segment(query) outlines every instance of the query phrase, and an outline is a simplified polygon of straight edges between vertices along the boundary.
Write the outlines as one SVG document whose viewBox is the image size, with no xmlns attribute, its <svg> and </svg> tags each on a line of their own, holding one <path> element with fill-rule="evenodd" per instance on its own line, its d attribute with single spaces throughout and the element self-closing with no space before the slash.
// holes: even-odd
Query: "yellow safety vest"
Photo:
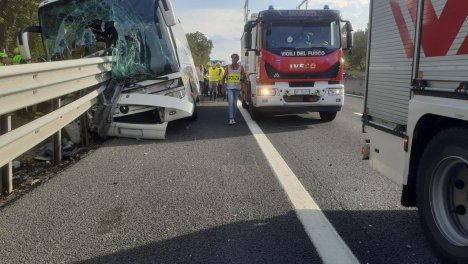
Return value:
<svg viewBox="0 0 468 264">
<path fill-rule="evenodd" d="M 220 68 L 216 68 L 210 67 L 209 70 L 209 81 L 211 82 L 215 82 L 219 81 L 220 78 L 221 70 Z"/>
<path fill-rule="evenodd" d="M 242 67 L 239 64 L 237 68 L 238 69 L 234 69 L 233 70 L 232 65 L 228 65 L 228 69 L 227 80 L 227 89 L 234 89 L 239 90 L 241 89 L 241 85 L 240 83 Z"/>
</svg>

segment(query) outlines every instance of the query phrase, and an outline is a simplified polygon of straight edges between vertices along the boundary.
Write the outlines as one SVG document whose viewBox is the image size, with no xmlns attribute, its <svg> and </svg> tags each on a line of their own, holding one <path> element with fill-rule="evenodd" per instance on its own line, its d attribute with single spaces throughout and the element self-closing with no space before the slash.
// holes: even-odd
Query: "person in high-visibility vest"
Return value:
<svg viewBox="0 0 468 264">
<path fill-rule="evenodd" d="M 221 82 L 218 82 L 217 92 L 217 96 L 219 97 L 223 97 L 223 102 L 225 99 L 226 95 L 225 90 L 223 85 L 221 85 Z M 220 75 L 220 79 L 223 75 L 224 77 L 225 72 L 224 67 L 221 67 L 221 63 L 220 62 L 216 62 L 215 67 L 221 70 Z"/>
<path fill-rule="evenodd" d="M 208 68 L 209 87 L 210 95 L 210 100 L 212 99 L 216 102 L 218 84 L 221 77 L 221 74 L 222 72 L 220 67 L 217 67 L 213 65 Z"/>
<path fill-rule="evenodd" d="M 207 62 L 205 67 L 204 68 L 204 96 L 208 97 L 209 95 L 209 83 L 208 70 L 211 65 L 211 63 L 209 62 Z"/>
<path fill-rule="evenodd" d="M 3 66 L 9 65 L 10 63 L 8 55 L 6 53 L 0 52 L 0 67 Z"/>
<path fill-rule="evenodd" d="M 228 124 L 233 126 L 236 122 L 235 120 L 237 107 L 236 104 L 241 88 L 242 83 L 247 80 L 245 72 L 243 66 L 238 64 L 239 55 L 235 53 L 231 55 L 232 64 L 225 67 L 225 73 L 221 80 L 223 87 L 226 82 L 226 86 L 228 101 L 228 117 L 229 119 Z"/>
<path fill-rule="evenodd" d="M 20 55 L 19 48 L 15 48 L 13 52 L 14 53 L 14 57 L 12 59 L 12 64 L 15 65 L 23 63 L 22 56 Z"/>
</svg>

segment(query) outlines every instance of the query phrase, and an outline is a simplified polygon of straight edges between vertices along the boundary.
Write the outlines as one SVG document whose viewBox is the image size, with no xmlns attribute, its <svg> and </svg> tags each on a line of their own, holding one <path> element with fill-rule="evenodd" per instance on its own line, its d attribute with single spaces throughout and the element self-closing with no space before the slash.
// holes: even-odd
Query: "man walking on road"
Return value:
<svg viewBox="0 0 468 264">
<path fill-rule="evenodd" d="M 232 64 L 226 66 L 224 75 L 222 79 L 222 86 L 226 81 L 226 87 L 228 98 L 228 114 L 229 120 L 228 124 L 233 125 L 236 123 L 235 120 L 237 108 L 236 104 L 241 88 L 242 82 L 245 82 L 247 80 L 243 66 L 238 64 L 239 55 L 235 53 L 231 55 Z"/>
</svg>

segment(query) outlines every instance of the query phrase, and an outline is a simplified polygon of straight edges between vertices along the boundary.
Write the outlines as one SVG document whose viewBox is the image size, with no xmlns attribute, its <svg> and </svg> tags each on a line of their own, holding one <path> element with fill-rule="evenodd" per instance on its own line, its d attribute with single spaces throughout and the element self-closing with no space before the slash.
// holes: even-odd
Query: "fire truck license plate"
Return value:
<svg viewBox="0 0 468 264">
<path fill-rule="evenodd" d="M 310 94 L 310 90 L 308 89 L 297 89 L 293 92 L 297 95 L 306 95 Z"/>
</svg>

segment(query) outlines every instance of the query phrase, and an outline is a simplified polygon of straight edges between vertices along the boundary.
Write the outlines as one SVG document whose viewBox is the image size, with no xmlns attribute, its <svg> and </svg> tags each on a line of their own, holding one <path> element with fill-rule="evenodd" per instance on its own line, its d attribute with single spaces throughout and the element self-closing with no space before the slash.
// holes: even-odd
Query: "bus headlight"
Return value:
<svg viewBox="0 0 468 264">
<path fill-rule="evenodd" d="M 343 93 L 343 89 L 341 88 L 329 88 L 328 91 L 328 95 L 334 96 L 335 95 L 342 95 Z"/>
<path fill-rule="evenodd" d="M 276 94 L 276 89 L 271 87 L 263 87 L 259 86 L 261 87 L 257 87 L 257 96 L 275 96 Z"/>
</svg>

